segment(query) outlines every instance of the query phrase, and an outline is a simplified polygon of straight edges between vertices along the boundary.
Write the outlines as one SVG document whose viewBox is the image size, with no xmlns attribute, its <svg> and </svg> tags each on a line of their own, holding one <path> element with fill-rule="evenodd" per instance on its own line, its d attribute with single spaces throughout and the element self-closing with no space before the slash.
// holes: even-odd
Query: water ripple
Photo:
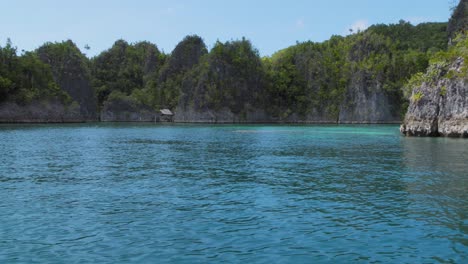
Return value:
<svg viewBox="0 0 468 264">
<path fill-rule="evenodd" d="M 128 124 L 109 125 L 82 124 L 78 125 L 40 125 L 34 126 L 0 125 L 0 263 L 155 263 L 217 263 L 221 262 L 276 263 L 370 263 L 468 263 L 468 163 L 468 142 L 460 140 L 409 138 L 400 137 L 396 126 L 167 126 Z"/>
</svg>

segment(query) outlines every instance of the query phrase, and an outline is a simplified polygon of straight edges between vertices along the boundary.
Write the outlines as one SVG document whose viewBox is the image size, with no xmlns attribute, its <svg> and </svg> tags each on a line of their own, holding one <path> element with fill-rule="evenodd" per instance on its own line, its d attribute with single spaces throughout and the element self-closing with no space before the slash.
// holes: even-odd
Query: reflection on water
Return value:
<svg viewBox="0 0 468 264">
<path fill-rule="evenodd" d="M 84 124 L 68 125 L 0 126 L 0 262 L 81 262 L 85 260 L 102 263 L 155 262 L 247 262 L 252 263 L 277 262 L 308 263 L 351 262 L 420 263 L 449 262 L 462 263 L 467 261 L 468 243 L 467 200 L 468 140 L 405 138 L 400 136 L 396 126 L 165 126 L 130 124 Z"/>
<path fill-rule="evenodd" d="M 434 139 L 426 138 L 422 139 L 416 138 L 406 138 L 404 142 L 405 161 L 408 173 L 411 177 L 406 178 L 408 192 L 412 194 L 413 205 L 413 212 L 415 216 L 433 226 L 443 226 L 447 228 L 443 230 L 436 230 L 430 235 L 449 239 L 453 242 L 452 249 L 458 252 L 465 252 L 468 244 L 468 141 L 464 140 L 457 140 L 441 138 Z"/>
</svg>

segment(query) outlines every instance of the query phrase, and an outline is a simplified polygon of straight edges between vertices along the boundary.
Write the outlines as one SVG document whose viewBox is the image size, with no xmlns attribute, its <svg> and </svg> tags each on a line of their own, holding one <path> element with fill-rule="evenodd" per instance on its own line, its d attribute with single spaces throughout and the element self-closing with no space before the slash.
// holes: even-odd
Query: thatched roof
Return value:
<svg viewBox="0 0 468 264">
<path fill-rule="evenodd" d="M 172 116 L 174 114 L 168 109 L 161 109 L 160 111 L 162 115 L 168 115 Z"/>
</svg>

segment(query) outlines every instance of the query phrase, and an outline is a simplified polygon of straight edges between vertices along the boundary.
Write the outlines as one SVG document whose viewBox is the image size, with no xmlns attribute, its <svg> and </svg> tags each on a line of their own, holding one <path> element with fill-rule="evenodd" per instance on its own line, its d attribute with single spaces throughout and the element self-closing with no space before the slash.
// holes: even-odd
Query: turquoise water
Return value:
<svg viewBox="0 0 468 264">
<path fill-rule="evenodd" d="M 436 138 L 404 138 L 399 135 L 397 126 L 165 126 L 142 124 L 84 124 L 80 125 L 0 125 L 0 263 L 215 263 L 370 263 L 468 263 L 468 140 Z"/>
</svg>

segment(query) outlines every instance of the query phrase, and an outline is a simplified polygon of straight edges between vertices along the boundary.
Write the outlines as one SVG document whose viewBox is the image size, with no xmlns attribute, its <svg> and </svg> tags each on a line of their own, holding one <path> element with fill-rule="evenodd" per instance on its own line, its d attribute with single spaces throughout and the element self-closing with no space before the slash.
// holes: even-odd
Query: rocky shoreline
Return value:
<svg viewBox="0 0 468 264">
<path fill-rule="evenodd" d="M 402 124 L 400 130 L 405 136 L 430 136 L 434 137 L 438 136 L 453 137 L 468 137 L 468 82 L 464 77 L 447 78 L 445 75 L 450 71 L 456 73 L 461 73 L 464 62 L 462 58 L 459 58 L 451 64 L 447 71 L 441 71 L 441 74 L 432 82 L 425 82 L 419 87 L 413 90 L 408 111 Z"/>
<path fill-rule="evenodd" d="M 24 105 L 19 105 L 15 103 L 8 102 L 0 104 L 0 123 L 77 123 L 91 121 L 95 120 L 84 118 L 80 113 L 80 108 L 78 105 L 74 104 L 67 106 L 58 101 L 35 101 Z"/>
<path fill-rule="evenodd" d="M 159 114 L 155 111 L 120 111 L 114 112 L 106 110 L 101 112 L 100 119 L 85 119 L 75 112 L 67 112 L 63 110 L 56 112 L 52 110 L 42 110 L 35 113 L 34 110 L 37 110 L 37 106 L 33 106 L 21 107 L 17 105 L 9 104 L 0 105 L 0 123 L 68 123 L 105 122 L 140 123 L 167 123 L 169 122 L 159 121 Z M 283 119 L 276 118 L 265 116 L 250 116 L 246 119 L 225 111 L 208 111 L 206 112 L 174 112 L 174 120 L 169 123 L 182 124 L 271 124 L 335 124 L 339 125 L 394 124 L 401 124 L 401 121 L 393 121 L 389 120 L 377 121 L 349 120 L 344 121 L 309 119 L 301 119 L 296 115 Z"/>
</svg>

